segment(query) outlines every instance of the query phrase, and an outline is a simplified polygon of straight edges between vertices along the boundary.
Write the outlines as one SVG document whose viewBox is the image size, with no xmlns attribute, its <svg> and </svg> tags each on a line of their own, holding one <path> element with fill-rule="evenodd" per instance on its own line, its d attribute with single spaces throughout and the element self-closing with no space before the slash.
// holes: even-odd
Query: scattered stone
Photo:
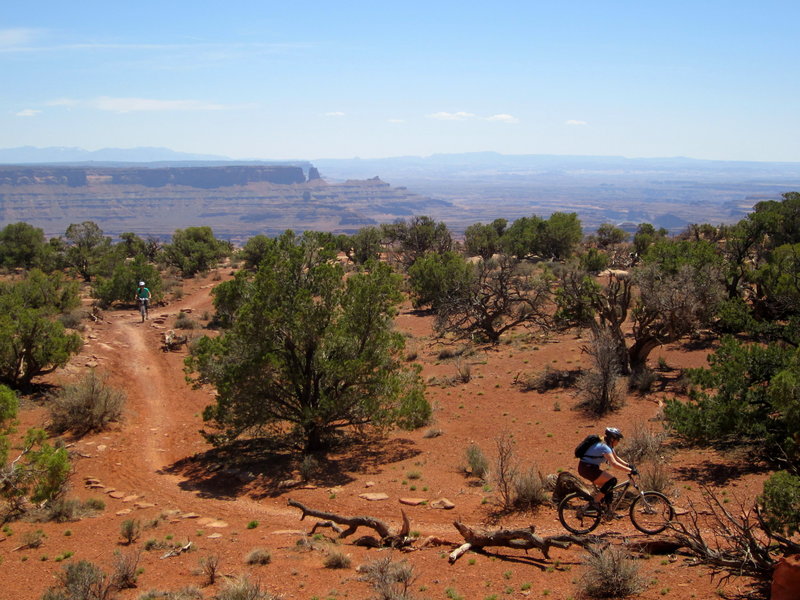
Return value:
<svg viewBox="0 0 800 600">
<path fill-rule="evenodd" d="M 107 448 L 107 446 L 105 444 L 101 444 L 97 446 L 97 451 L 101 452 L 106 450 Z"/>
<path fill-rule="evenodd" d="M 195 519 L 199 518 L 199 514 L 192 512 L 188 512 L 190 513 L 184 513 L 180 515 L 180 518 L 185 519 Z"/>
<path fill-rule="evenodd" d="M 100 484 L 100 482 L 97 478 L 91 477 L 86 477 L 85 480 L 86 485 L 99 484 Z"/>
<path fill-rule="evenodd" d="M 366 482 L 365 483 L 365 487 L 368 488 L 374 487 L 377 484 L 373 481 L 368 481 Z"/>
<path fill-rule="evenodd" d="M 364 493 L 359 495 L 359 497 L 368 501 L 381 501 L 386 500 L 390 497 L 384 493 Z"/>
<path fill-rule="evenodd" d="M 276 530 L 269 533 L 272 535 L 293 535 L 304 536 L 307 534 L 303 531 L 299 530 Z"/>
<path fill-rule="evenodd" d="M 126 509 L 128 508 L 117 511 L 115 514 L 118 516 L 123 516 L 131 513 L 132 512 L 131 509 Z"/>
<path fill-rule="evenodd" d="M 88 368 L 95 368 L 97 367 L 99 363 L 96 361 L 92 360 L 86 362 L 85 365 Z"/>
<path fill-rule="evenodd" d="M 204 526 L 215 521 L 216 521 L 216 519 L 205 517 L 204 518 L 200 518 L 197 523 L 198 523 L 198 525 Z"/>
<path fill-rule="evenodd" d="M 402 504 L 412 506 L 418 506 L 427 503 L 427 499 L 423 498 L 400 498 L 399 501 Z"/>
<path fill-rule="evenodd" d="M 308 490 L 312 490 L 317 489 L 317 486 L 312 484 L 306 484 L 299 486 L 298 489 Z"/>
<path fill-rule="evenodd" d="M 131 502 L 140 498 L 140 496 L 135 494 L 130 495 L 126 496 L 121 500 L 124 502 Z"/>
<path fill-rule="evenodd" d="M 218 533 L 213 533 L 209 535 L 208 534 L 207 539 L 217 539 L 223 537 L 222 534 Z"/>
<path fill-rule="evenodd" d="M 116 489 L 114 488 L 109 487 L 107 488 L 106 488 L 104 493 L 109 494 L 110 494 L 116 491 Z"/>
<path fill-rule="evenodd" d="M 430 505 L 432 508 L 439 509 L 450 510 L 455 508 L 455 504 L 446 498 L 442 497 L 431 502 Z"/>
<path fill-rule="evenodd" d="M 124 492 L 118 491 L 113 491 L 109 493 L 108 492 L 109 497 L 116 499 L 122 499 L 128 495 Z"/>
<path fill-rule="evenodd" d="M 88 484 L 85 486 L 89 489 L 95 489 L 100 490 L 105 489 L 105 486 L 99 483 L 91 483 L 93 484 Z"/>
<path fill-rule="evenodd" d="M 156 506 L 156 504 L 155 503 L 145 502 L 136 502 L 134 505 L 135 508 L 140 509 L 152 508 Z"/>
</svg>

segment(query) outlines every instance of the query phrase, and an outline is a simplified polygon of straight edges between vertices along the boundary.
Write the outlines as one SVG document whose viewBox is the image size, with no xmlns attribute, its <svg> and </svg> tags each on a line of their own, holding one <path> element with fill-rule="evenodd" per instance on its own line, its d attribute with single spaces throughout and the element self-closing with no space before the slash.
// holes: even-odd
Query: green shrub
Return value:
<svg viewBox="0 0 800 600">
<path fill-rule="evenodd" d="M 46 591 L 41 600 L 105 600 L 111 597 L 113 586 L 101 569 L 92 563 L 84 560 L 66 564 L 57 576 L 57 584 Z"/>
<path fill-rule="evenodd" d="M 141 533 L 141 522 L 137 519 L 125 519 L 120 526 L 120 534 L 125 543 L 129 545 L 138 539 Z"/>
<path fill-rule="evenodd" d="M 787 536 L 800 532 L 800 477 L 793 475 L 786 471 L 780 471 L 773 474 L 764 484 L 763 493 L 759 499 L 764 511 L 765 518 L 768 525 L 772 530 Z"/>
<path fill-rule="evenodd" d="M 52 429 L 57 432 L 71 431 L 77 435 L 83 435 L 92 431 L 101 431 L 120 419 L 125 401 L 125 395 L 122 391 L 109 387 L 106 383 L 107 376 L 98 374 L 92 369 L 75 384 L 66 386 L 52 398 L 49 409 Z"/>
</svg>

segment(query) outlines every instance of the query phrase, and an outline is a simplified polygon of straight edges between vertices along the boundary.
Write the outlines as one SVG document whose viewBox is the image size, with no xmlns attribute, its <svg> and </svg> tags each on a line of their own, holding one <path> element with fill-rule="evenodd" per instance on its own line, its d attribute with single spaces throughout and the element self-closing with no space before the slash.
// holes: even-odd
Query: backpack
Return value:
<svg viewBox="0 0 800 600">
<path fill-rule="evenodd" d="M 586 437 L 575 449 L 574 454 L 576 458 L 583 458 L 590 447 L 600 442 L 601 440 L 600 436 L 595 434 L 591 434 Z"/>
</svg>

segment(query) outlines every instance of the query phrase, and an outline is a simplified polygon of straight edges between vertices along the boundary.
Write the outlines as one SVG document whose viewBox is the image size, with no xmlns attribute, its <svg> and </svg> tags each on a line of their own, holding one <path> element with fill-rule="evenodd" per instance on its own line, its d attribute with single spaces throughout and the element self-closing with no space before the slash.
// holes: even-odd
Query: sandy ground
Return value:
<svg viewBox="0 0 800 600">
<path fill-rule="evenodd" d="M 117 554 L 140 552 L 138 588 L 119 591 L 119 599 L 138 598 L 147 591 L 197 586 L 204 598 L 213 598 L 229 577 L 245 573 L 285 599 L 367 598 L 374 595 L 355 568 L 386 556 L 413 564 L 416 579 L 411 590 L 418 598 L 576 598 L 586 553 L 579 548 L 552 550 L 549 560 L 533 549 L 527 553 L 502 547 L 465 555 L 451 566 L 446 555 L 463 541 L 451 523 L 457 520 L 473 526 L 535 527 L 539 535 L 565 534 L 552 507 L 497 517 L 497 491 L 464 475 L 465 449 L 474 441 L 492 459 L 498 435 L 513 435 L 516 455 L 524 468 L 534 464 L 544 473 L 575 469 L 574 446 L 587 434 L 612 424 L 629 431 L 637 422 L 659 429 L 658 415 L 663 398 L 670 395 L 669 382 L 685 367 L 704 365 L 708 350 L 675 345 L 659 349 L 650 359 L 654 367 L 661 357 L 668 367 L 650 395 L 631 395 L 620 412 L 598 422 L 571 408 L 577 403 L 572 391 L 522 392 L 514 379 L 550 366 L 567 370 L 588 363 L 580 348 L 588 341 L 573 334 L 548 338 L 519 333 L 497 347 L 480 348 L 460 362 L 469 365 L 471 381 L 452 385 L 429 385 L 428 396 L 435 408 L 433 425 L 413 432 L 397 432 L 326 455 L 310 485 L 286 489 L 278 483 L 296 476 L 297 462 L 283 456 L 264 461 L 239 451 L 216 456 L 200 434 L 203 408 L 213 400 L 213 390 L 193 390 L 183 378 L 184 351 L 162 352 L 160 340 L 182 309 L 200 323 L 212 308 L 210 289 L 220 280 L 219 275 L 185 281 L 183 298 L 152 310 L 150 322 L 141 323 L 135 310 L 110 310 L 84 330 L 85 347 L 66 369 L 47 377 L 50 383 L 70 382 L 93 365 L 128 396 L 124 420 L 111 430 L 68 441 L 74 460 L 70 497 L 103 499 L 106 508 L 93 517 L 66 523 L 12 522 L 0 536 L 0 600 L 39 599 L 66 561 L 89 560 L 111 572 Z M 734 506 L 751 503 L 768 473 L 739 459 L 707 450 L 675 449 L 670 458 L 673 503 L 681 509 L 698 498 L 701 483 L 723 489 Z M 344 515 L 371 515 L 398 529 L 403 507 L 420 538 L 436 536 L 453 543 L 406 552 L 361 548 L 351 542 L 368 529 L 344 540 L 333 540 L 333 532 L 323 528 L 310 547 L 297 545 L 316 519 L 299 520 L 300 512 L 286 505 L 289 497 L 314 508 Z M 648 586 L 639 598 L 708 598 L 748 591 L 751 582 L 744 577 L 721 583 L 683 555 L 646 557 L 636 561 Z M 431 336 L 430 318 L 406 309 L 396 318 L 427 379 L 450 379 L 458 373 L 455 359 L 439 359 L 440 348 Z M 615 543 L 641 538 L 627 518 L 600 526 L 599 531 Z M 46 422 L 46 411 L 41 403 L 28 403 L 21 416 L 22 428 Z M 133 518 L 143 525 L 140 538 L 126 546 L 120 535 L 121 523 Z M 322 562 L 333 551 L 341 551 L 352 559 L 350 568 L 328 570 Z M 220 578 L 208 586 L 199 564 L 210 557 L 218 558 Z M 45 542 L 37 549 L 17 549 L 25 532 L 43 530 Z M 269 550 L 272 562 L 262 566 L 246 565 L 245 556 L 256 547 Z M 163 545 L 192 542 L 192 550 L 166 559 Z M 434 509 L 429 502 L 444 497 L 456 505 L 452 510 Z M 385 493 L 388 499 L 371 502 L 360 497 L 365 493 Z M 399 503 L 408 498 L 423 498 L 429 503 L 413 506 Z M 442 431 L 438 437 L 425 435 L 433 428 Z"/>
</svg>

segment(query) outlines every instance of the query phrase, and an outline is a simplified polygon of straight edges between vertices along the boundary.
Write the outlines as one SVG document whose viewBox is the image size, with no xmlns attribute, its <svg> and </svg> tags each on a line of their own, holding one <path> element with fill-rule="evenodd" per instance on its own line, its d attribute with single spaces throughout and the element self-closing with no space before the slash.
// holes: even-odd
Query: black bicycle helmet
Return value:
<svg viewBox="0 0 800 600">
<path fill-rule="evenodd" d="M 605 430 L 605 435 L 606 439 L 614 439 L 619 440 L 624 437 L 622 433 L 618 428 L 614 427 L 607 427 Z"/>
</svg>

